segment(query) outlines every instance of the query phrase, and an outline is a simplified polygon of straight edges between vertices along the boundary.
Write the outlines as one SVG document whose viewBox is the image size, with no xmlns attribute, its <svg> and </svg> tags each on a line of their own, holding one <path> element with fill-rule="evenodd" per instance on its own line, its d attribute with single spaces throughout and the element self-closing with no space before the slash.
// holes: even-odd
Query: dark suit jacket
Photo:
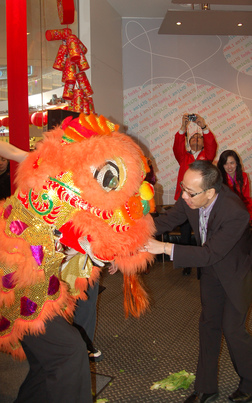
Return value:
<svg viewBox="0 0 252 403">
<path fill-rule="evenodd" d="M 206 242 L 204 246 L 200 246 L 199 222 L 199 209 L 194 210 L 188 207 L 184 200 L 180 197 L 174 207 L 155 219 L 155 223 L 157 230 L 157 235 L 171 230 L 188 219 L 195 235 L 198 246 L 174 245 L 173 263 L 175 268 L 184 267 L 201 267 L 205 270 L 210 267 L 214 269 L 227 294 L 238 310 L 243 311 L 248 308 L 252 298 L 252 261 L 251 257 L 252 239 L 251 233 L 249 227 L 249 214 L 244 204 L 235 193 L 230 190 L 227 186 L 223 185 L 221 190 L 210 214 L 208 225 Z"/>
</svg>

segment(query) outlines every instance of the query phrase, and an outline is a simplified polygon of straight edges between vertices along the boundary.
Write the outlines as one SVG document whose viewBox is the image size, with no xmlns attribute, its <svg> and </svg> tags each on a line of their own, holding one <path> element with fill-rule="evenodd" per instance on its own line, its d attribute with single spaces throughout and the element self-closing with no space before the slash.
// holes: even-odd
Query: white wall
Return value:
<svg viewBox="0 0 252 403">
<path fill-rule="evenodd" d="M 93 96 L 95 109 L 96 113 L 101 114 L 116 123 L 123 125 L 123 89 L 122 66 L 122 48 L 121 25 L 121 18 L 109 4 L 106 0 L 92 0 L 89 2 L 90 6 L 90 37 L 91 39 L 90 54 L 91 85 L 94 92 Z M 80 13 L 80 26 L 82 26 L 82 17 Z M 80 3 L 85 2 L 87 0 L 80 0 Z"/>
<path fill-rule="evenodd" d="M 86 57 L 89 64 L 90 66 L 91 62 L 91 50 L 90 29 L 90 0 L 79 0 L 79 7 L 77 11 L 78 15 L 78 24 L 79 28 L 78 31 L 78 36 L 80 40 L 86 47 L 88 51 L 87 52 Z M 90 82 L 91 80 L 91 68 L 86 71 L 85 72 Z M 75 10 L 77 6 L 77 0 L 75 3 Z"/>
<path fill-rule="evenodd" d="M 155 187 L 157 204 L 173 204 L 179 166 L 174 156 L 172 148 L 176 131 L 180 128 L 183 113 L 197 113 L 203 116 L 216 137 L 218 148 L 215 162 L 219 157 L 220 153 L 227 149 L 233 149 L 238 153 L 243 163 L 244 169 L 252 178 L 252 37 L 219 36 L 159 35 L 158 31 L 163 19 L 123 19 L 123 28 L 122 33 L 124 93 L 124 123 L 128 128 L 128 134 L 132 135 L 139 143 L 147 155 L 152 158 L 159 183 Z M 194 133 L 198 129 L 194 123 L 189 126 L 189 135 Z"/>
</svg>

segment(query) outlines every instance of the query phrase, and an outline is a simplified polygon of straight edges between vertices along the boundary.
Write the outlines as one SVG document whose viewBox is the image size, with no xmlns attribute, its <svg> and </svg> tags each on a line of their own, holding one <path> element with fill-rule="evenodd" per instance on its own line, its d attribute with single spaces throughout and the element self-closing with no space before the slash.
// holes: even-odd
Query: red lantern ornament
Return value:
<svg viewBox="0 0 252 403">
<path fill-rule="evenodd" d="M 77 63 L 76 62 L 80 61 L 81 53 L 81 49 L 79 45 L 79 41 L 76 35 L 69 35 L 67 38 L 67 46 L 69 55 L 71 62 Z"/>
<path fill-rule="evenodd" d="M 86 97 L 91 96 L 93 93 L 93 91 L 90 84 L 85 72 L 84 71 L 76 74 L 76 76 L 79 86 L 83 91 Z"/>
<path fill-rule="evenodd" d="M 47 40 L 49 41 L 58 40 L 62 40 L 68 38 L 66 37 L 72 33 L 72 30 L 69 28 L 63 28 L 65 29 L 61 29 L 47 30 L 45 34 Z"/>
<path fill-rule="evenodd" d="M 71 103 L 75 112 L 81 113 L 83 110 L 84 95 L 82 89 L 75 89 L 74 91 L 72 103 Z"/>
<path fill-rule="evenodd" d="M 62 72 L 62 80 L 60 80 L 64 83 L 65 83 L 66 73 L 65 67 Z"/>
<path fill-rule="evenodd" d="M 90 113 L 93 112 L 91 113 L 95 113 L 94 102 L 92 97 L 90 97 L 92 96 L 88 97 L 89 105 L 89 109 Z"/>
<path fill-rule="evenodd" d="M 58 15 L 59 15 L 60 22 L 62 25 L 67 24 L 71 25 L 74 21 L 74 1 L 72 0 L 57 0 Z"/>
<path fill-rule="evenodd" d="M 63 92 L 62 98 L 66 100 L 72 100 L 74 93 L 74 89 L 75 83 L 67 82 L 65 82 L 65 84 Z"/>
<path fill-rule="evenodd" d="M 53 68 L 57 70 L 63 71 L 66 61 L 68 53 L 68 50 L 66 44 L 65 45 L 64 43 L 60 45 L 58 52 L 53 65 Z"/>
<path fill-rule="evenodd" d="M 46 125 L 47 125 L 47 112 L 42 112 L 42 111 L 40 112 L 36 112 L 32 114 L 31 119 L 32 124 L 38 127 L 42 127 Z"/>
<path fill-rule="evenodd" d="M 81 50 L 84 55 L 87 53 L 87 49 L 85 45 L 78 39 L 80 48 Z"/>
<path fill-rule="evenodd" d="M 47 125 L 48 121 L 48 114 L 46 110 L 44 113 L 43 111 L 43 124 L 44 126 Z"/>
<path fill-rule="evenodd" d="M 81 60 L 77 61 L 77 65 L 79 69 L 79 71 L 84 71 L 88 69 L 89 69 L 89 65 L 85 56 L 82 52 L 80 55 L 80 59 Z"/>
<path fill-rule="evenodd" d="M 6 127 L 7 129 L 9 126 L 9 117 L 7 116 L 6 118 L 5 116 L 2 120 L 2 126 Z"/>
<path fill-rule="evenodd" d="M 76 65 L 72 62 L 71 61 L 69 57 L 66 59 L 64 72 L 65 82 L 74 83 L 76 82 Z"/>
<path fill-rule="evenodd" d="M 84 98 L 83 106 L 83 110 L 84 114 L 85 114 L 89 115 L 90 113 L 89 103 L 88 99 Z"/>
</svg>

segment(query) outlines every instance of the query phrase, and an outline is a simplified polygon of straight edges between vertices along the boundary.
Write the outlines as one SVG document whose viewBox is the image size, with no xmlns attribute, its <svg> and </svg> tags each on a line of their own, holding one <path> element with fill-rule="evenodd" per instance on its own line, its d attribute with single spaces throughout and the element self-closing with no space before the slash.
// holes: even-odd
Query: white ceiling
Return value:
<svg viewBox="0 0 252 403">
<path fill-rule="evenodd" d="M 196 0 L 192 0 L 189 5 L 190 0 L 186 3 L 186 0 L 183 1 L 187 4 L 174 4 L 176 3 L 181 3 L 183 0 L 161 0 L 107 0 L 111 5 L 118 13 L 121 17 L 130 18 L 164 18 L 168 10 L 184 11 L 188 10 L 201 10 L 201 4 L 206 3 L 210 4 L 210 9 L 213 10 L 236 11 L 252 11 L 252 0 L 214 0 L 210 1 Z"/>
<path fill-rule="evenodd" d="M 123 18 L 162 18 L 163 20 L 158 34 L 189 35 L 229 35 L 248 36 L 252 35 L 252 0 L 212 0 L 208 3 L 204 0 L 191 0 L 191 4 L 187 3 L 183 4 L 186 0 L 107 0 L 111 5 L 119 14 Z M 202 10 L 203 4 L 208 5 L 208 10 Z M 238 27 L 237 23 L 243 23 L 242 27 Z M 178 20 L 180 23 L 179 27 L 177 24 Z"/>
</svg>

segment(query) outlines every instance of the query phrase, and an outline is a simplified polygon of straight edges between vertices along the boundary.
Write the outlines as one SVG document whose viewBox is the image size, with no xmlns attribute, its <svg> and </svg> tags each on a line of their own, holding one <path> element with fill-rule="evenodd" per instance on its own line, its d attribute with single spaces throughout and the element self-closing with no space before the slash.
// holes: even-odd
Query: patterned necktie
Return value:
<svg viewBox="0 0 252 403">
<path fill-rule="evenodd" d="M 206 240 L 207 230 L 207 215 L 206 217 L 204 211 L 201 211 L 199 215 L 200 228 L 198 229 L 200 230 L 201 244 L 202 245 L 204 244 Z"/>
</svg>

